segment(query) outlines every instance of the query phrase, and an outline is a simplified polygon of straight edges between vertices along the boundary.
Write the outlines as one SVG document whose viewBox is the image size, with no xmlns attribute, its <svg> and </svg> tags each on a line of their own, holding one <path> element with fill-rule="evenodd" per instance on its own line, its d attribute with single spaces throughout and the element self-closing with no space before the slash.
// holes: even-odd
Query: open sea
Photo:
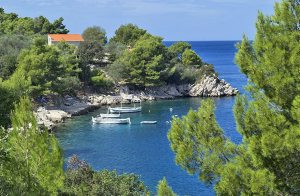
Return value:
<svg viewBox="0 0 300 196">
<path fill-rule="evenodd" d="M 91 117 L 108 110 L 103 108 L 87 115 L 73 118 L 69 120 L 57 129 L 56 134 L 64 151 L 65 159 L 76 153 L 82 159 L 86 160 L 94 169 L 99 170 L 103 169 L 116 170 L 120 173 L 134 173 L 141 176 L 141 178 L 153 193 L 155 193 L 157 182 L 165 176 L 169 184 L 177 194 L 182 195 L 200 196 L 215 195 L 213 187 L 207 186 L 200 182 L 197 175 L 192 176 L 175 164 L 174 155 L 170 148 L 169 142 L 167 138 L 167 134 L 170 127 L 169 122 L 174 114 L 180 116 L 187 114 L 190 109 L 197 109 L 200 105 L 201 98 L 185 98 L 172 100 L 162 101 L 146 102 L 142 103 L 143 108 L 142 113 L 125 115 L 122 116 L 127 117 L 131 117 L 132 125 L 93 125 L 91 122 Z M 241 93 L 244 93 L 243 86 L 247 85 L 247 80 L 234 63 L 234 58 L 236 51 L 235 47 L 236 41 L 192 41 L 191 44 L 193 49 L 202 57 L 203 61 L 213 64 L 221 79 L 224 79 L 234 87 L 238 88 Z M 235 99 L 234 97 L 226 97 L 224 98 L 214 98 L 216 105 L 216 113 L 217 119 L 220 125 L 224 130 L 227 137 L 238 144 L 241 140 L 241 136 L 237 132 L 232 110 Z M 155 125 L 140 125 L 141 120 L 155 120 L 159 123 Z M 168 46 L 174 42 L 164 42 Z M 170 108 L 174 109 L 170 113 Z"/>
</svg>

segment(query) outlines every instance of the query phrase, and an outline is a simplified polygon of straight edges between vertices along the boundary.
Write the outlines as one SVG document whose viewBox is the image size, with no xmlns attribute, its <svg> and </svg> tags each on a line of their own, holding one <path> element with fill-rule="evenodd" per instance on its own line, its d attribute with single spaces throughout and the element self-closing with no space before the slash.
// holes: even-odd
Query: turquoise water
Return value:
<svg viewBox="0 0 300 196">
<path fill-rule="evenodd" d="M 213 188 L 206 186 L 199 181 L 197 176 L 193 176 L 189 175 L 174 163 L 174 155 L 170 148 L 167 137 L 167 133 L 170 127 L 169 121 L 173 115 L 181 116 L 186 114 L 190 108 L 197 109 L 200 105 L 201 98 L 186 98 L 180 99 L 163 101 L 147 102 L 142 104 L 143 108 L 142 113 L 123 115 L 125 117 L 131 117 L 132 121 L 132 125 L 93 125 L 91 122 L 91 117 L 102 112 L 106 112 L 106 108 L 94 112 L 84 116 L 74 118 L 62 125 L 57 131 L 57 136 L 64 150 L 65 158 L 67 158 L 74 154 L 85 160 L 91 164 L 93 168 L 99 170 L 104 168 L 112 170 L 115 169 L 119 172 L 134 173 L 140 175 L 142 179 L 151 190 L 155 191 L 156 183 L 165 176 L 175 192 L 181 195 L 214 195 Z M 246 79 L 238 70 L 233 61 L 235 50 L 234 46 L 236 42 L 191 42 L 193 49 L 197 51 L 206 62 L 213 63 L 221 78 L 225 79 L 238 89 L 243 92 L 242 86 L 246 84 Z M 221 126 L 224 130 L 227 137 L 238 143 L 241 139 L 240 135 L 236 132 L 232 109 L 234 102 L 234 97 L 226 97 L 224 98 L 215 98 L 217 119 Z M 140 125 L 139 122 L 144 120 L 157 120 L 159 124 L 153 125 Z M 167 46 L 171 42 L 166 42 Z M 170 108 L 174 109 L 170 113 Z"/>
</svg>

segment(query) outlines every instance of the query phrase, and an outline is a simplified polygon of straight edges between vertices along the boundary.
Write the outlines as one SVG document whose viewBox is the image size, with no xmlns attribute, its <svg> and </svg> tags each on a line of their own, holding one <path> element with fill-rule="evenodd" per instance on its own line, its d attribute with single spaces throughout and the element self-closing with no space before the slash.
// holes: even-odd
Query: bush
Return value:
<svg viewBox="0 0 300 196">
<path fill-rule="evenodd" d="M 99 195 L 108 196 L 112 195 L 133 196 L 148 195 L 148 189 L 140 179 L 139 177 L 133 174 L 126 174 L 118 175 L 116 171 L 112 171 L 104 170 L 97 172 L 95 171 L 84 161 L 79 160 L 77 156 L 73 155 L 68 162 L 68 167 L 66 173 L 65 184 L 64 182 L 65 187 L 63 191 L 62 195 Z"/>
<path fill-rule="evenodd" d="M 129 72 L 127 68 L 123 63 L 118 60 L 116 60 L 113 64 L 109 65 L 108 69 L 108 73 L 114 80 L 115 81 L 121 83 L 121 82 L 123 83 L 126 77 L 127 75 L 128 77 Z"/>
<path fill-rule="evenodd" d="M 206 76 L 219 75 L 217 74 L 219 73 L 215 72 L 214 67 L 212 64 L 207 64 L 209 65 L 204 65 L 198 70 L 200 70 L 200 74 L 202 77 Z"/>
<path fill-rule="evenodd" d="M 105 73 L 99 70 L 96 70 L 92 72 L 91 83 L 95 88 L 95 90 L 100 91 L 106 91 L 113 87 L 114 86 L 114 82 L 104 74 Z"/>
<path fill-rule="evenodd" d="M 19 55 L 21 50 L 25 48 L 28 48 L 30 44 L 30 40 L 28 37 L 22 36 L 18 36 L 14 35 L 12 36 L 0 36 L 0 46 L 1 44 L 0 53 L 0 77 L 4 79 L 8 79 L 13 73 L 15 70 L 17 66 L 17 59 Z"/>
<path fill-rule="evenodd" d="M 196 52 L 190 49 L 187 49 L 183 52 L 182 57 L 182 63 L 187 66 L 193 66 L 197 68 L 201 67 L 203 64 L 203 63 L 199 55 L 196 54 Z"/>
<path fill-rule="evenodd" d="M 55 84 L 55 92 L 56 92 L 61 95 L 69 94 L 74 95 L 76 94 L 76 91 L 80 90 L 82 87 L 81 83 L 78 77 L 74 76 L 70 76 L 68 77 L 67 77 L 59 79 L 58 83 Z"/>
<path fill-rule="evenodd" d="M 176 196 L 176 195 L 173 191 L 171 187 L 169 186 L 165 177 L 161 180 L 160 180 L 157 186 L 157 195 L 160 196 Z"/>
</svg>

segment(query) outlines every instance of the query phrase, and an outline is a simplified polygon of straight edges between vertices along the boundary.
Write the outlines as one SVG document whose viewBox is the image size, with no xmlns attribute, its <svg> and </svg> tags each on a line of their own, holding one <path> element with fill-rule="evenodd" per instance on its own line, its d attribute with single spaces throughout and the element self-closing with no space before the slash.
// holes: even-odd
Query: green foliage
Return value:
<svg viewBox="0 0 300 196">
<path fill-rule="evenodd" d="M 51 26 L 49 33 L 52 34 L 66 34 L 70 31 L 67 29 L 66 30 L 64 23 L 63 25 L 63 20 L 65 20 L 61 17 L 55 20 L 54 21 L 50 26 Z"/>
<path fill-rule="evenodd" d="M 11 125 L 10 116 L 10 111 L 12 111 L 14 107 L 14 103 L 18 102 L 22 96 L 27 95 L 30 84 L 30 81 L 26 80 L 25 76 L 23 73 L 19 72 L 15 72 L 13 75 L 9 80 L 3 81 L 0 80 L 0 127 L 4 127 L 6 128 L 10 126 Z"/>
<path fill-rule="evenodd" d="M 10 125 L 10 120 L 9 115 L 7 111 L 10 111 L 12 108 L 13 104 L 10 99 L 12 95 L 11 94 L 9 90 L 4 86 L 2 80 L 0 83 L 0 125 L 4 127 L 8 127 L 9 123 Z M 1 129 L 0 131 L 1 133 Z"/>
<path fill-rule="evenodd" d="M 77 47 L 69 44 L 68 44 L 65 42 L 60 42 L 54 46 L 58 47 L 57 48 L 59 52 L 59 60 L 61 63 L 63 67 L 65 76 L 77 76 L 81 73 L 81 69 L 79 67 L 79 61 L 76 55 Z"/>
<path fill-rule="evenodd" d="M 63 166 L 63 160 L 61 150 L 55 136 L 51 135 L 47 132 L 39 129 L 28 98 L 22 98 L 19 104 L 15 104 L 15 110 L 12 114 L 11 118 L 12 122 L 12 130 L 7 133 L 7 138 L 4 144 L 3 144 L 7 150 L 7 158 L 1 166 L 0 178 L 8 185 L 9 189 L 7 190 L 2 190 L 3 192 L 8 191 L 4 194 L 21 195 L 57 195 L 57 191 L 62 188 L 64 177 L 62 166 Z"/>
<path fill-rule="evenodd" d="M 202 66 L 203 64 L 203 63 L 200 57 L 195 53 L 196 52 L 190 49 L 186 49 L 182 54 L 182 63 L 186 66 L 193 66 L 197 68 Z"/>
<path fill-rule="evenodd" d="M 160 196 L 176 196 L 176 195 L 173 191 L 171 187 L 169 187 L 169 186 L 165 177 L 164 176 L 163 180 L 159 181 L 157 188 L 157 195 Z"/>
<path fill-rule="evenodd" d="M 128 67 L 125 66 L 122 61 L 118 60 L 116 60 L 113 64 L 109 65 L 108 70 L 109 75 L 113 78 L 113 80 L 119 83 L 125 83 L 125 81 L 124 80 L 129 77 L 129 71 Z"/>
<path fill-rule="evenodd" d="M 60 84 L 63 78 L 67 78 L 71 76 L 75 77 L 80 71 L 78 65 L 73 47 L 63 43 L 57 46 L 46 46 L 43 39 L 36 39 L 34 43 L 30 49 L 23 50 L 19 57 L 18 63 L 18 67 L 16 71 L 12 77 L 16 74 L 24 75 L 27 80 L 31 83 L 30 87 L 30 91 L 31 95 L 36 96 L 43 94 L 64 92 L 64 90 Z"/>
<path fill-rule="evenodd" d="M 104 50 L 103 46 L 96 41 L 85 41 L 81 43 L 78 49 L 77 53 L 79 57 L 80 65 L 82 72 L 80 75 L 81 80 L 82 80 L 86 83 L 90 82 L 91 72 L 90 64 L 98 64 L 98 62 L 103 60 L 104 54 Z"/>
<path fill-rule="evenodd" d="M 75 96 L 78 91 L 82 89 L 81 81 L 80 81 L 78 77 L 74 76 L 67 76 L 62 78 L 61 78 L 55 83 L 53 87 L 53 91 L 58 93 L 60 95 L 71 95 Z"/>
<path fill-rule="evenodd" d="M 203 79 L 204 76 L 212 76 L 217 74 L 214 69 L 213 65 L 204 65 L 199 68 L 192 67 L 187 67 L 181 63 L 177 63 L 174 67 L 170 67 L 161 72 L 161 78 L 168 83 L 173 84 L 192 84 Z"/>
<path fill-rule="evenodd" d="M 191 44 L 190 44 L 186 42 L 177 42 L 175 43 L 168 48 L 169 51 L 173 56 L 178 58 L 181 59 L 181 57 L 185 50 L 190 49 L 191 49 Z"/>
<path fill-rule="evenodd" d="M 30 45 L 30 41 L 27 37 L 23 36 L 19 36 L 18 35 L 14 36 L 1 36 L 0 39 L 0 78 L 7 79 L 15 71 L 17 64 L 17 59 L 19 54 L 22 49 L 26 48 Z"/>
<path fill-rule="evenodd" d="M 133 47 L 136 42 L 147 33 L 147 31 L 139 28 L 138 26 L 132 24 L 128 24 L 126 25 L 122 25 L 116 30 L 115 35 L 115 36 L 110 39 L 110 42 L 115 42 L 123 44 L 126 46 L 128 46 Z"/>
<path fill-rule="evenodd" d="M 120 52 L 122 55 L 117 58 L 109 68 L 109 73 L 117 82 L 132 84 L 139 87 L 156 86 L 166 83 L 176 84 L 189 83 L 193 83 L 202 79 L 204 75 L 209 75 L 214 74 L 213 66 L 210 65 L 204 66 L 199 56 L 195 52 L 190 49 L 191 45 L 185 42 L 177 42 L 167 49 L 162 42 L 161 38 L 150 35 L 146 33 L 144 36 L 139 39 L 131 49 L 125 50 L 125 52 Z M 183 60 L 186 65 L 182 64 Z M 190 65 L 192 66 L 185 66 Z"/>
<path fill-rule="evenodd" d="M 102 195 L 106 196 L 115 195 L 133 196 L 148 195 L 148 191 L 144 184 L 140 181 L 139 177 L 133 174 L 126 174 L 118 175 L 116 171 L 112 171 L 104 170 L 97 172 L 93 170 L 87 163 L 78 159 L 77 156 L 74 156 L 69 159 L 67 171 L 66 172 L 65 187 L 63 195 Z"/>
<path fill-rule="evenodd" d="M 222 166 L 232 155 L 235 149 L 233 144 L 224 137 L 222 129 L 220 128 L 215 119 L 214 110 L 214 105 L 212 100 L 208 99 L 201 102 L 201 106 L 198 111 L 190 110 L 188 114 L 183 119 L 175 118 L 172 121 L 172 126 L 168 135 L 171 145 L 172 150 L 176 153 L 176 163 L 181 165 L 182 168 L 187 170 L 191 174 L 199 173 L 199 178 L 207 183 L 211 183 L 216 179 L 218 174 L 221 172 Z M 214 148 L 214 151 L 210 150 Z"/>
<path fill-rule="evenodd" d="M 42 16 L 40 16 L 36 18 L 25 17 L 23 18 L 14 13 L 5 13 L 3 8 L 2 10 L 1 8 L 0 17 L 0 34 L 14 35 L 12 34 L 22 35 L 46 34 L 50 33 L 65 34 L 69 32 L 65 27 L 65 25 L 63 25 L 63 18 L 60 18 L 56 20 L 52 23 L 50 23 L 48 19 Z"/>
<path fill-rule="evenodd" d="M 51 23 L 50 23 L 48 19 L 43 16 L 38 16 L 40 17 L 37 17 L 33 19 L 34 31 L 35 33 L 39 33 L 43 35 L 50 33 L 54 33 L 54 32 L 50 30 L 53 28 Z"/>
<path fill-rule="evenodd" d="M 105 50 L 109 55 L 110 53 L 109 60 L 110 62 L 114 62 L 117 59 L 124 53 L 127 48 L 126 46 L 120 43 L 114 42 L 110 42 L 106 45 L 105 46 Z"/>
<path fill-rule="evenodd" d="M 99 70 L 94 70 L 96 71 L 93 71 L 91 79 L 91 83 L 95 88 L 98 91 L 106 91 L 112 88 L 114 85 L 113 81 L 105 75 L 105 73 Z"/>
<path fill-rule="evenodd" d="M 146 35 L 139 40 L 138 40 L 132 50 L 126 52 L 115 62 L 113 67 L 121 66 L 122 67 L 120 75 L 122 75 L 122 79 L 127 83 L 133 84 L 141 87 L 158 85 L 161 83 L 160 76 L 160 72 L 165 69 L 165 61 L 166 47 L 162 44 L 162 38 L 149 35 Z"/>
<path fill-rule="evenodd" d="M 284 0 L 280 3 L 275 3 L 275 16 L 265 16 L 259 12 L 257 24 L 257 33 L 253 44 L 244 36 L 243 41 L 237 45 L 238 49 L 236 60 L 241 69 L 249 78 L 250 84 L 247 88 L 251 95 L 251 101 L 245 96 L 238 97 L 234 108 L 234 113 L 238 131 L 243 137 L 242 143 L 234 145 L 225 137 L 223 132 L 216 123 L 211 101 L 203 102 L 197 114 L 191 110 L 188 115 L 181 120 L 177 118 L 173 120 L 171 129 L 168 135 L 173 150 L 176 154 L 176 162 L 191 173 L 199 173 L 201 180 L 210 184 L 214 184 L 217 194 L 222 195 L 299 195 L 300 185 L 300 128 L 300 105 L 299 54 L 299 35 L 300 2 L 295 0 Z"/>
<path fill-rule="evenodd" d="M 86 29 L 84 31 L 82 35 L 85 41 L 89 41 L 91 42 L 95 41 L 100 44 L 103 45 L 105 45 L 107 43 L 107 39 L 105 30 L 102 28 L 98 26 L 92 26 L 94 27 L 89 27 Z"/>
<path fill-rule="evenodd" d="M 80 62 L 86 64 L 94 63 L 98 60 L 102 60 L 104 56 L 104 50 L 103 46 L 96 41 L 85 41 L 81 43 L 78 49 L 78 55 L 80 59 Z"/>
</svg>

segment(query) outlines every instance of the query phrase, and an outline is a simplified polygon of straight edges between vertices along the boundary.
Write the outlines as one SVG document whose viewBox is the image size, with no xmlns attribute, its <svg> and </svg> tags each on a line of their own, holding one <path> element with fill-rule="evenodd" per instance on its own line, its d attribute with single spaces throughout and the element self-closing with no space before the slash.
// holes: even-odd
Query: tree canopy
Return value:
<svg viewBox="0 0 300 196">
<path fill-rule="evenodd" d="M 160 196 L 176 196 L 176 195 L 173 191 L 171 187 L 169 186 L 165 177 L 160 181 L 158 182 L 157 189 L 157 195 Z"/>
<path fill-rule="evenodd" d="M 186 49 L 182 54 L 182 63 L 187 66 L 190 66 L 201 67 L 203 63 L 201 59 L 197 53 L 196 55 L 196 52 L 190 49 Z"/>
<path fill-rule="evenodd" d="M 143 36 L 147 33 L 147 31 L 143 29 L 141 29 L 137 26 L 132 24 L 128 24 L 126 25 L 122 25 L 116 30 L 115 34 L 110 40 L 110 42 L 116 42 L 121 43 L 127 46 L 133 47 L 136 42 Z"/>
<path fill-rule="evenodd" d="M 1 36 L 0 39 L 0 78 L 4 79 L 8 79 L 14 72 L 17 66 L 17 59 L 22 49 L 29 47 L 31 42 L 29 38 L 24 36 L 16 35 L 12 36 Z"/>
<path fill-rule="evenodd" d="M 148 190 L 142 181 L 140 181 L 139 177 L 133 174 L 126 174 L 118 175 L 116 171 L 112 171 L 104 170 L 97 172 L 92 169 L 85 161 L 79 160 L 77 156 L 73 156 L 69 159 L 66 174 L 65 187 L 63 191 L 65 194 L 70 195 L 116 195 L 133 196 L 148 195 L 149 191 Z"/>
<path fill-rule="evenodd" d="M 18 17 L 18 15 L 14 13 L 5 13 L 4 9 L 0 7 L 0 34 L 17 35 L 27 35 L 42 34 L 42 35 L 50 33 L 55 34 L 65 34 L 69 32 L 66 28 L 62 21 L 65 20 L 61 17 L 57 19 L 52 23 L 46 18 L 42 16 L 36 17 L 38 18 L 22 17 Z"/>
<path fill-rule="evenodd" d="M 34 115 L 32 111 L 30 100 L 27 98 L 22 98 L 19 104 L 15 104 L 15 109 L 11 116 L 12 124 L 12 130 L 8 132 L 1 130 L 1 134 L 6 134 L 5 140 L 1 139 L 0 148 L 5 149 L 5 156 L 1 158 L 0 165 L 0 180 L 4 182 L 4 185 L 1 182 L 0 189 L 4 195 L 8 194 L 15 195 L 57 195 L 59 189 L 62 189 L 64 177 L 62 166 L 63 166 L 63 161 L 62 152 L 55 137 L 47 132 L 39 129 Z"/>
<path fill-rule="evenodd" d="M 186 51 L 184 50 L 191 49 L 191 44 L 188 44 L 190 43 L 179 41 L 181 42 L 177 42 L 171 45 L 168 49 L 170 53 L 176 57 L 178 57 L 180 60 L 182 56 L 182 54 Z"/>
<path fill-rule="evenodd" d="M 80 71 L 78 68 L 78 64 L 75 57 L 74 48 L 70 46 L 63 43 L 57 46 L 47 46 L 44 39 L 36 39 L 30 49 L 23 50 L 19 57 L 18 64 L 18 68 L 14 74 L 18 74 L 22 73 L 25 77 L 31 83 L 29 91 L 34 96 L 51 93 L 60 92 L 64 91 L 64 89 L 60 89 L 61 80 L 66 77 L 75 76 Z"/>
<path fill-rule="evenodd" d="M 132 49 L 127 51 L 114 63 L 113 68 L 118 67 L 122 67 L 121 76 L 125 82 L 133 84 L 141 87 L 157 85 L 160 83 L 160 72 L 165 69 L 166 63 L 166 59 L 165 54 L 167 49 L 162 42 L 162 38 L 150 35 L 146 35 L 137 41 L 135 45 Z"/>
<path fill-rule="evenodd" d="M 214 74 L 213 65 L 201 66 L 204 64 L 199 56 L 191 48 L 191 44 L 184 42 L 177 42 L 168 48 L 163 44 L 162 38 L 145 33 L 145 34 L 137 40 L 133 46 L 122 52 L 119 51 L 119 56 L 109 68 L 109 73 L 116 81 L 134 85 L 140 87 L 159 86 L 168 83 L 174 84 L 193 83 L 202 79 L 202 76 Z"/>
<path fill-rule="evenodd" d="M 251 96 L 250 100 L 245 96 L 239 96 L 236 100 L 234 111 L 238 131 L 243 137 L 241 144 L 235 144 L 225 137 L 224 132 L 217 123 L 214 113 L 214 105 L 212 100 L 202 101 L 198 112 L 190 111 L 188 115 L 182 119 L 176 118 L 172 121 L 172 126 L 168 135 L 172 149 L 176 154 L 176 162 L 192 174 L 197 173 L 202 181 L 215 186 L 216 194 L 225 195 L 300 195 L 300 177 L 299 173 L 300 163 L 300 117 L 299 113 L 300 107 L 299 88 L 300 84 L 299 75 L 299 34 L 300 2 L 296 0 L 283 0 L 275 5 L 275 14 L 271 16 L 266 16 L 260 13 L 256 25 L 257 31 L 255 39 L 252 44 L 245 35 L 243 41 L 237 45 L 238 51 L 236 55 L 236 62 L 251 81 L 247 88 Z"/>
<path fill-rule="evenodd" d="M 98 26 L 92 26 L 94 27 L 89 27 L 86 29 L 84 31 L 82 35 L 85 41 L 95 41 L 102 45 L 105 45 L 107 43 L 107 39 L 105 30 L 102 28 Z"/>
</svg>

